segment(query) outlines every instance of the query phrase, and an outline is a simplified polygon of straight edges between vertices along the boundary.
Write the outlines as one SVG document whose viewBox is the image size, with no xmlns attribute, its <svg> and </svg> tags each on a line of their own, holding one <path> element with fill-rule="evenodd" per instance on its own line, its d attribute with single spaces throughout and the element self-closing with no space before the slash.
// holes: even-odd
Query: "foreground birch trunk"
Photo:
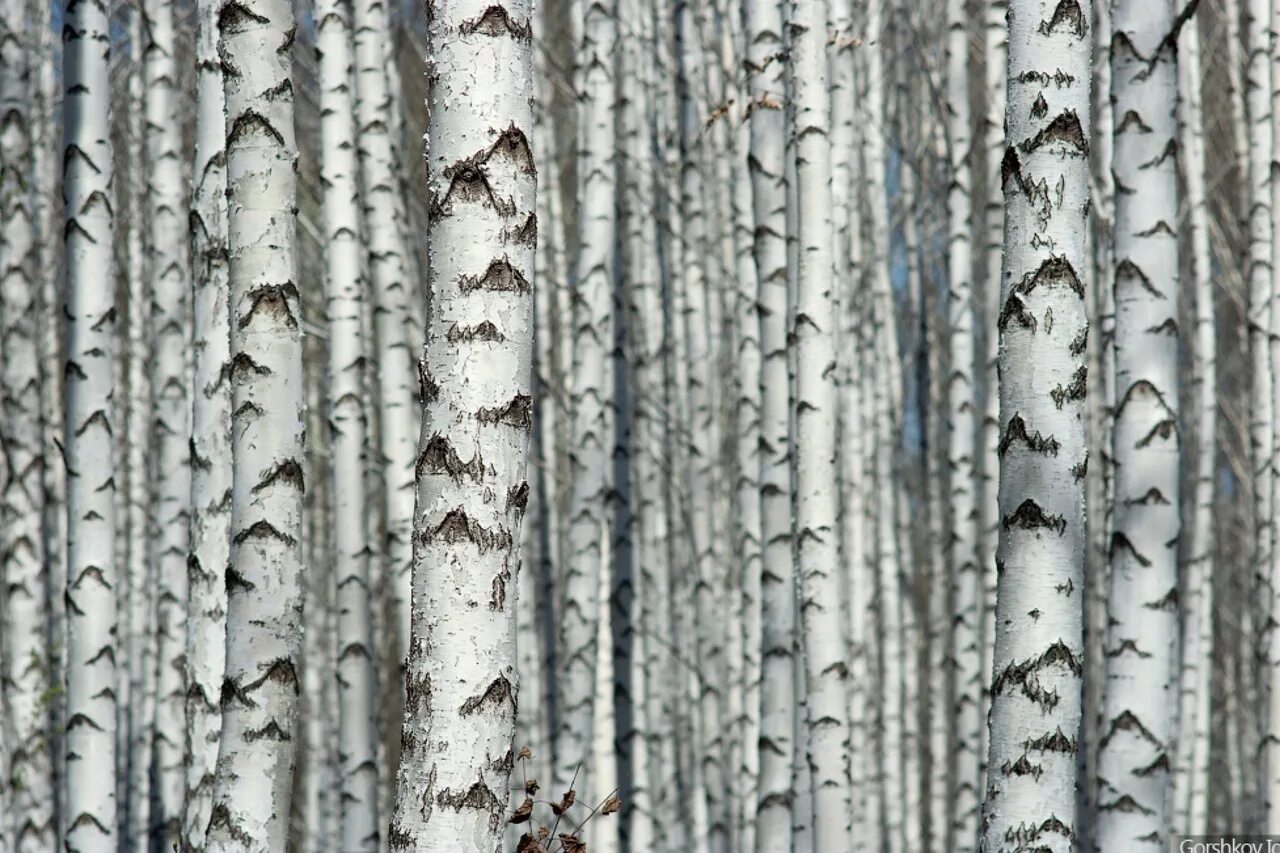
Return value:
<svg viewBox="0 0 1280 853">
<path fill-rule="evenodd" d="M 525 0 L 432 0 L 428 7 L 428 186 L 434 215 L 429 226 L 431 316 L 420 371 L 424 416 L 417 468 L 412 631 L 400 775 L 388 846 L 393 851 L 497 850 L 501 842 L 509 772 L 512 768 L 517 688 L 515 636 L 520 527 L 528 495 L 525 465 L 530 428 L 536 171 L 527 136 L 532 132 L 532 55 L 531 4 Z"/>
<path fill-rule="evenodd" d="M 226 656 L 226 602 L 225 569 L 229 562 L 232 476 L 229 308 L 224 96 L 222 67 L 217 54 L 217 19 L 219 0 L 201 0 L 197 8 L 196 62 L 197 78 L 196 144 L 191 221 L 194 288 L 193 308 L 194 356 L 191 452 L 192 460 L 189 578 L 186 629 L 187 678 L 186 695 L 186 794 L 183 807 L 183 844 L 194 850 L 202 850 L 212 809 L 214 780 L 221 726 L 220 696 Z"/>
<path fill-rule="evenodd" d="M 379 834 L 378 768 L 374 703 L 378 697 L 372 624 L 369 531 L 364 509 L 365 461 L 367 418 L 363 377 L 366 354 L 363 333 L 366 283 L 363 277 L 355 114 L 352 101 L 352 32 L 346 4 L 324 0 L 316 4 L 317 28 L 316 47 L 320 101 L 320 167 L 324 211 L 325 297 L 328 338 L 326 376 L 326 418 L 329 430 L 330 474 L 328 509 L 332 512 L 333 559 L 336 582 L 338 719 L 341 798 L 341 847 L 342 851 L 377 851 Z M 403 383 L 403 371 L 393 371 Z"/>
<path fill-rule="evenodd" d="M 19 0 L 8 0 L 0 5 L 0 305 L 0 335 L 5 356 L 0 361 L 0 439 L 7 469 L 0 505 L 0 577 L 4 586 L 0 678 L 7 759 L 0 788 L 0 847 L 20 851 L 43 851 L 56 847 L 53 782 L 47 711 L 52 672 L 44 638 L 49 599 L 44 578 L 45 552 L 42 530 L 42 464 L 40 331 L 36 255 L 38 225 L 29 180 L 34 174 L 32 133 L 36 117 L 31 107 L 36 54 L 21 47 L 25 40 L 25 4 Z"/>
<path fill-rule="evenodd" d="M 108 73 L 110 50 L 108 11 L 105 3 L 77 2 L 67 7 L 63 38 L 64 131 L 63 182 L 67 285 L 66 410 L 64 444 L 67 469 L 67 602 L 65 827 L 65 848 L 70 851 L 110 849 L 117 841 L 117 788 L 109 782 L 116 769 L 117 562 L 115 558 L 115 443 L 113 439 L 116 337 L 115 289 L 101 285 L 114 279 L 112 191 L 113 159 L 109 128 Z"/>
<path fill-rule="evenodd" d="M 295 31 L 290 0 L 247 0 L 222 6 L 219 17 L 220 55 L 225 77 L 229 271 L 231 316 L 232 451 L 232 545 L 226 580 L 228 597 L 226 673 L 221 692 L 223 717 L 208 845 L 211 850 L 284 849 L 295 757 L 302 592 L 300 586 L 305 402 L 302 375 L 299 292 L 294 282 L 296 258 L 296 162 L 290 53 Z"/>
<path fill-rule="evenodd" d="M 1086 457 L 1083 413 L 1087 327 L 1082 276 L 1086 274 L 1085 231 L 1088 200 L 1090 0 L 1013 0 L 1010 5 L 1006 126 L 1009 139 L 1000 171 L 1005 197 L 1004 289 L 1000 314 L 1001 434 L 999 571 L 987 789 L 983 828 L 985 850 L 1072 851 L 1076 832 L 1077 741 L 1083 656 L 1082 589 L 1086 533 L 1083 514 Z"/>
<path fill-rule="evenodd" d="M 1103 697 L 1098 771 L 1097 837 L 1101 850 L 1124 849 L 1166 837 L 1176 705 L 1175 654 L 1178 633 L 1177 542 L 1180 530 L 1178 405 L 1177 238 L 1176 42 L 1168 36 L 1175 22 L 1173 1 L 1120 0 L 1112 6 L 1112 102 L 1117 120 L 1114 128 L 1116 357 L 1113 444 L 1115 506 L 1108 605 L 1109 630 L 1104 649 L 1107 671 Z"/>
</svg>

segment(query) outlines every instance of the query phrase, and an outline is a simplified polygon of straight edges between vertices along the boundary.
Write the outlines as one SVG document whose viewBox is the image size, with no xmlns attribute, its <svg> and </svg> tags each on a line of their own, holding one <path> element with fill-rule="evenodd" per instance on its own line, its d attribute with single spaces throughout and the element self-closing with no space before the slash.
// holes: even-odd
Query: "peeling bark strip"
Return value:
<svg viewBox="0 0 1280 853">
<path fill-rule="evenodd" d="M 197 9 L 196 59 L 197 63 L 196 144 L 192 206 L 194 365 L 191 453 L 193 458 L 186 626 L 186 652 L 189 681 L 186 687 L 186 742 L 188 758 L 182 823 L 183 843 L 192 850 L 203 850 L 213 804 L 213 791 L 221 724 L 220 692 L 226 655 L 226 587 L 222 570 L 228 564 L 230 553 L 230 499 L 232 487 L 230 335 L 227 241 L 225 118 L 222 67 L 217 55 L 217 0 L 200 0 Z"/>
<path fill-rule="evenodd" d="M 443 200 L 463 168 L 488 189 L 482 194 L 454 193 L 429 222 L 429 284 L 433 309 L 419 372 L 426 394 L 417 466 L 417 507 L 413 545 L 413 615 L 407 678 L 409 685 L 395 810 L 387 840 L 392 851 L 497 850 L 501 841 L 516 714 L 516 587 L 531 403 L 533 245 L 519 230 L 534 211 L 536 180 L 525 140 L 532 129 L 530 11 L 529 0 L 433 0 L 428 5 L 428 192 Z M 469 276 L 504 268 L 510 272 L 502 280 L 526 282 L 523 287 L 468 287 Z M 501 334 L 458 334 L 456 330 L 501 329 Z M 489 155 L 474 163 L 477 146 Z"/>
<path fill-rule="evenodd" d="M 290 51 L 294 24 L 290 0 L 240 0 L 221 6 L 218 22 L 226 104 L 227 218 L 231 326 L 232 470 L 231 547 L 227 574 L 226 669 L 221 688 L 222 728 L 207 846 L 210 850 L 284 849 L 296 746 L 296 662 L 300 656 L 302 479 L 296 460 L 303 459 L 304 411 L 298 293 L 295 284 L 296 157 Z"/>
<path fill-rule="evenodd" d="M 328 333 L 325 406 L 331 457 L 328 504 L 333 520 L 331 549 L 336 582 L 337 664 L 340 845 L 343 851 L 377 851 L 380 834 L 376 710 L 378 685 L 372 652 L 374 646 L 371 600 L 370 534 L 365 491 L 365 452 L 369 422 L 363 372 L 366 361 L 364 282 L 362 260 L 356 116 L 351 92 L 352 34 L 347 5 L 337 0 L 317 1 L 316 59 L 320 94 L 320 172 L 323 194 L 325 308 Z M 291 459 L 269 473 L 263 484 L 286 478 L 297 480 L 301 491 L 302 469 Z M 395 372 L 400 385 L 406 382 L 406 370 Z"/>
<path fill-rule="evenodd" d="M 24 49 L 25 3 L 9 0 L 0 4 L 0 305 L 0 338 L 4 343 L 4 356 L 0 363 L 0 440 L 7 467 L 0 504 L 0 576 L 4 584 L 3 611 L 0 615 L 0 680 L 7 747 L 0 750 L 4 773 L 0 781 L 0 849 L 45 850 L 56 847 L 54 779 L 47 725 L 49 688 L 54 679 L 44 633 L 48 608 L 44 574 L 46 550 L 41 528 L 43 456 L 40 396 L 41 387 L 40 330 L 36 253 L 39 225 L 27 176 L 33 175 L 33 89 L 34 63 L 42 60 L 36 50 Z"/>
<path fill-rule="evenodd" d="M 114 278 L 112 188 L 114 174 L 107 87 L 110 50 L 108 11 L 106 3 L 74 2 L 66 8 L 63 63 L 65 147 L 63 160 L 64 232 L 67 277 L 66 424 L 64 443 L 67 472 L 67 626 L 66 769 L 64 777 L 65 846 L 68 851 L 96 851 L 116 846 L 117 786 L 103 783 L 115 773 L 117 713 L 116 645 L 118 572 L 115 557 L 115 443 L 112 437 L 115 414 L 115 288 L 101 286 Z"/>
<path fill-rule="evenodd" d="M 1000 173 L 1005 197 L 1004 290 L 1000 298 L 1000 437 L 998 580 L 987 784 L 982 846 L 988 851 L 1072 851 L 1076 832 L 1076 756 L 1055 735 L 1079 731 L 1083 651 L 1081 596 L 1062 593 L 1082 588 L 1085 548 L 1083 471 L 1086 457 L 1084 422 L 1085 353 L 1079 344 L 1088 329 L 1081 278 L 1086 267 L 1085 228 L 1089 206 L 1089 77 L 1091 4 L 1086 0 L 1014 0 L 1010 3 L 1006 122 L 1008 138 Z"/>
<path fill-rule="evenodd" d="M 1166 37 L 1174 23 L 1174 1 L 1120 0 L 1112 8 L 1111 97 L 1119 121 L 1114 130 L 1115 220 L 1115 388 L 1123 390 L 1114 415 L 1112 457 L 1116 463 L 1107 636 L 1104 645 L 1107 673 L 1104 687 L 1098 772 L 1099 789 L 1097 841 L 1101 849 L 1127 849 L 1146 842 L 1163 845 L 1169 831 L 1170 776 L 1167 766 L 1175 741 L 1177 609 L 1150 605 L 1176 593 L 1178 567 L 1180 442 L 1177 428 L 1178 375 L 1177 297 L 1179 268 L 1176 237 L 1166 224 L 1178 217 L 1177 162 L 1164 154 L 1176 148 L 1176 51 Z"/>
</svg>

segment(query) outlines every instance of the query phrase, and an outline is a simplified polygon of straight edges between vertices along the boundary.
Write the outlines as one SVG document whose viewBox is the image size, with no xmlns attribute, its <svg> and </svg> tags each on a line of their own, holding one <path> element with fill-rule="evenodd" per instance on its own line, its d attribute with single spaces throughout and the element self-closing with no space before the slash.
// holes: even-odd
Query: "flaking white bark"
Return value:
<svg viewBox="0 0 1280 853">
<path fill-rule="evenodd" d="M 1000 171 L 1005 197 L 1004 285 L 1000 313 L 1000 538 L 997 556 L 999 570 L 989 755 L 983 845 L 988 852 L 1039 849 L 1068 852 L 1075 845 L 1078 734 L 1083 651 L 1081 602 L 1085 540 L 1083 509 L 1086 458 L 1083 413 L 1087 325 L 1084 301 L 1085 227 L 1088 203 L 1090 4 L 1087 0 L 1013 0 L 1010 5 L 1006 126 L 1008 141 Z"/>
<path fill-rule="evenodd" d="M 232 434 L 232 545 L 226 577 L 228 599 L 226 671 L 221 690 L 223 717 L 207 848 L 217 851 L 284 848 L 295 757 L 302 590 L 300 586 L 305 411 L 296 273 L 296 159 L 290 53 L 295 31 L 290 0 L 240 0 L 222 5 L 218 20 L 225 93 L 231 346 Z"/>
<path fill-rule="evenodd" d="M 424 415 L 417 465 L 413 613 L 402 758 L 389 844 L 392 851 L 497 850 L 501 842 L 508 776 L 512 768 L 517 689 L 515 634 L 520 529 L 528 495 L 525 466 L 530 427 L 536 171 L 527 136 L 532 132 L 532 5 L 526 0 L 432 0 L 428 16 L 428 188 L 434 213 L 428 230 L 431 315 L 420 373 Z"/>
</svg>

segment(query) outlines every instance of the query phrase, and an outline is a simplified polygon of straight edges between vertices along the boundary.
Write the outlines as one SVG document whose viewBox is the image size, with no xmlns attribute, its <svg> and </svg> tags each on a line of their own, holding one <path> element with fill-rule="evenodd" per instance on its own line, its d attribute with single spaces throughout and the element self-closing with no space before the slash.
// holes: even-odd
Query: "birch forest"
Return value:
<svg viewBox="0 0 1280 853">
<path fill-rule="evenodd" d="M 1181 850 L 1184 836 L 1280 832 L 1280 637 L 1280 0 L 0 0 L 0 853 L 458 853 L 1071 853 Z"/>
</svg>

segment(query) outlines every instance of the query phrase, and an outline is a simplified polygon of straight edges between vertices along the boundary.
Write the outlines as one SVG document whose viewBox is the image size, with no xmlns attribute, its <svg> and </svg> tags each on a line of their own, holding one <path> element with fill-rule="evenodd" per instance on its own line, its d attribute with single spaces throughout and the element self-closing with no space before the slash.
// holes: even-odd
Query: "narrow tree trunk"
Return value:
<svg viewBox="0 0 1280 853">
<path fill-rule="evenodd" d="M 1194 498 L 1184 586 L 1178 717 L 1177 789 L 1172 826 L 1177 833 L 1208 833 L 1207 818 L 1211 720 L 1210 689 L 1213 655 L 1213 606 L 1215 473 L 1217 466 L 1217 401 L 1216 336 L 1205 183 L 1205 160 L 1199 32 L 1194 19 L 1183 26 L 1179 47 L 1179 147 L 1181 151 L 1195 293 L 1195 333 L 1192 358 L 1194 403 L 1196 408 L 1196 465 L 1193 484 Z"/>
<path fill-rule="evenodd" d="M 1077 739 L 1083 654 L 1081 599 L 1086 536 L 1083 513 L 1086 454 L 1082 414 L 1087 326 L 1082 278 L 1085 268 L 1085 216 L 1088 210 L 1090 2 L 1063 0 L 1048 18 L 1034 0 L 1013 0 L 1010 5 L 1006 126 L 1009 143 L 1000 169 L 1006 204 L 1004 287 L 1000 317 L 1001 438 L 999 575 L 988 783 L 984 820 L 984 850 L 1010 851 L 1032 846 L 1061 852 L 1073 849 L 1076 829 Z"/>
<path fill-rule="evenodd" d="M 289 0 L 248 0 L 243 4 L 224 7 L 219 16 L 220 56 L 225 73 L 229 272 L 231 317 L 232 451 L 232 546 L 226 575 L 228 596 L 226 673 L 221 693 L 223 717 L 208 846 L 217 852 L 245 847 L 283 849 L 288 822 L 297 735 L 297 674 L 302 606 L 300 537 L 303 493 L 304 401 L 295 250 L 296 162 L 290 48 L 296 31 Z"/>
<path fill-rule="evenodd" d="M 44 581 L 45 553 L 42 532 L 42 442 L 40 396 L 40 332 L 36 258 L 38 226 L 29 180 L 33 175 L 32 61 L 37 54 L 21 47 L 26 41 L 26 8 L 22 0 L 8 0 L 0 6 L 0 305 L 0 335 L 4 342 L 4 357 L 0 362 L 0 437 L 7 469 L 0 505 L 0 553 L 3 557 L 0 573 L 4 585 L 0 680 L 3 691 L 3 736 L 8 748 L 1 789 L 0 846 L 17 851 L 46 851 L 56 846 L 51 755 L 46 715 L 52 672 L 44 633 L 49 597 Z"/>
<path fill-rule="evenodd" d="M 67 851 L 108 849 L 116 843 L 116 787 L 109 780 L 116 769 L 117 566 L 115 556 L 115 475 L 113 434 L 116 337 L 115 291 L 101 283 L 114 281 L 112 190 L 113 166 L 108 102 L 109 22 L 105 4 L 75 3 L 66 10 L 64 30 L 63 105 L 64 134 L 63 181 L 67 281 L 66 418 L 64 445 L 68 476 L 67 501 L 67 698 L 65 796 Z"/>
<path fill-rule="evenodd" d="M 153 529 L 148 539 L 150 572 L 155 581 L 156 689 L 153 771 L 156 788 L 150 830 L 155 842 L 167 850 L 179 837 L 184 787 L 186 668 L 185 662 L 191 486 L 190 443 L 191 401 L 189 394 L 190 306 L 188 211 L 181 126 L 176 95 L 178 64 L 171 0 L 149 0 L 145 6 L 147 40 L 144 57 L 147 168 L 148 282 L 154 337 L 148 367 L 152 376 L 152 462 L 155 466 L 151 513 Z"/>
<path fill-rule="evenodd" d="M 508 776 L 512 767 L 517 687 L 515 638 L 520 526 L 529 490 L 524 478 L 531 410 L 532 302 L 530 288 L 534 273 L 536 171 L 527 136 L 532 130 L 531 3 L 509 0 L 500 5 L 474 0 L 433 0 L 429 6 L 428 184 L 435 213 L 429 228 L 431 317 L 420 375 L 425 414 L 419 448 L 412 629 L 402 760 L 389 844 L 392 851 L 497 850 L 501 842 Z"/>
<path fill-rule="evenodd" d="M 1113 441 L 1115 503 L 1108 602 L 1107 671 L 1103 700 L 1099 763 L 1098 842 L 1102 849 L 1120 849 L 1166 837 L 1177 706 L 1175 663 L 1178 630 L 1177 543 L 1180 530 L 1178 402 L 1177 241 L 1176 43 L 1167 37 L 1175 20 L 1172 0 L 1155 3 L 1122 0 L 1113 6 L 1112 103 L 1119 120 L 1114 129 L 1114 171 L 1117 188 L 1114 286 L 1116 303 L 1116 404 Z"/>
<path fill-rule="evenodd" d="M 397 623 L 396 628 L 402 664 L 409 646 L 410 581 L 412 560 L 414 435 L 418 416 L 412 385 L 413 365 L 418 343 L 410 300 L 417 291 L 411 285 L 403 237 L 406 218 L 390 130 L 394 123 L 386 73 L 387 5 L 381 0 L 352 0 L 355 58 L 355 98 L 364 221 L 373 304 L 374 333 L 373 352 L 378 367 L 379 447 L 385 468 L 386 561 Z"/>
<path fill-rule="evenodd" d="M 365 353 L 363 313 L 366 284 L 362 274 L 355 114 L 352 101 L 352 32 L 345 5 L 324 0 L 318 3 L 316 46 L 320 99 L 320 177 L 324 189 L 325 295 L 328 338 L 326 374 L 326 404 L 330 457 L 330 501 L 337 600 L 339 759 L 341 763 L 341 848 L 345 851 L 377 851 L 380 827 L 375 708 L 377 685 L 371 618 L 371 579 L 364 489 L 367 422 L 363 370 Z"/>
</svg>

